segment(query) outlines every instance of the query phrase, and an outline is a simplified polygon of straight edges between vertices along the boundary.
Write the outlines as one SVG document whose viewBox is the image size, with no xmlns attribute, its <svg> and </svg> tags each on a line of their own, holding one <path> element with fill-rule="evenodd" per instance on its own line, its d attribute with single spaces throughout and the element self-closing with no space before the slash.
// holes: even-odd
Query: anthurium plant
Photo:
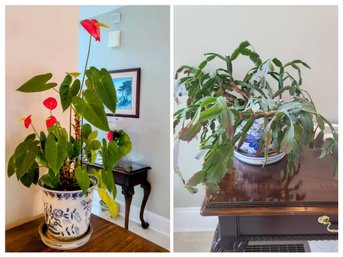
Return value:
<svg viewBox="0 0 343 257">
<path fill-rule="evenodd" d="M 306 147 L 312 148 L 319 159 L 329 154 L 335 159 L 335 174 L 337 173 L 338 147 L 338 136 L 337 132 L 330 122 L 317 111 L 309 93 L 302 88 L 302 67 L 310 69 L 309 65 L 299 59 L 283 63 L 277 57 L 263 61 L 248 41 L 244 41 L 229 55 L 222 55 L 215 53 L 207 53 L 204 60 L 197 66 L 183 65 L 176 72 L 177 83 L 175 97 L 177 102 L 180 96 L 187 97 L 186 107 L 181 108 L 174 113 L 174 126 L 176 137 L 176 156 L 178 152 L 178 144 L 180 140 L 188 142 L 200 135 L 200 150 L 197 158 L 203 158 L 202 169 L 194 174 L 188 181 L 184 180 L 177 163 L 175 163 L 175 172 L 180 175 L 186 188 L 194 194 L 197 190 L 196 186 L 201 183 L 213 190 L 217 190 L 218 183 L 232 167 L 233 163 L 234 150 L 238 150 L 246 139 L 247 133 L 257 119 L 264 119 L 264 131 L 257 150 L 264 156 L 265 162 L 268 158 L 268 147 L 272 144 L 277 153 L 283 152 L 287 154 L 287 170 L 290 175 L 301 156 L 302 150 Z M 246 75 L 239 79 L 234 76 L 233 62 L 241 56 L 249 58 L 252 62 L 252 66 L 247 68 Z M 207 70 L 207 65 L 215 60 L 222 64 L 214 70 Z M 332 136 L 324 139 L 325 123 L 331 131 Z"/>
<path fill-rule="evenodd" d="M 99 195 L 108 207 L 112 216 L 116 216 L 118 212 L 118 207 L 114 199 L 116 195 L 116 189 L 112 172 L 112 168 L 120 159 L 131 151 L 132 146 L 129 136 L 122 130 L 117 131 L 114 138 L 110 130 L 104 107 L 105 105 L 112 113 L 116 111 L 117 98 L 113 81 L 108 71 L 103 68 L 99 70 L 95 67 L 87 68 L 92 38 L 100 42 L 100 27 L 109 27 L 94 19 L 81 21 L 81 24 L 90 35 L 88 52 L 82 80 L 78 79 L 81 73 L 67 73 L 61 84 L 57 88 L 57 83 L 51 81 L 53 75 L 49 73 L 34 76 L 16 90 L 25 93 L 36 93 L 51 90 L 59 92 L 60 104 L 54 97 L 49 97 L 43 101 L 42 106 L 47 111 L 46 130 L 38 132 L 34 126 L 35 122 L 44 122 L 36 119 L 34 114 L 27 115 L 23 120 L 25 128 L 32 131 L 16 148 L 9 160 L 7 173 L 9 177 L 15 174 L 17 178 L 24 186 L 29 187 L 33 184 L 42 183 L 46 188 L 64 191 L 81 189 L 85 193 L 90 186 L 91 181 L 84 162 L 94 163 L 98 154 L 102 155 L 103 169 L 98 171 L 92 170 L 93 175 L 96 175 L 99 181 L 98 188 Z M 62 108 L 63 112 L 70 111 L 70 121 L 68 130 L 62 126 L 53 112 L 57 108 Z M 104 139 L 97 141 L 98 131 L 93 129 L 91 125 L 108 133 L 108 140 Z M 47 169 L 47 173 L 39 177 L 39 170 L 43 167 Z M 81 127 L 83 117 L 88 122 Z"/>
</svg>

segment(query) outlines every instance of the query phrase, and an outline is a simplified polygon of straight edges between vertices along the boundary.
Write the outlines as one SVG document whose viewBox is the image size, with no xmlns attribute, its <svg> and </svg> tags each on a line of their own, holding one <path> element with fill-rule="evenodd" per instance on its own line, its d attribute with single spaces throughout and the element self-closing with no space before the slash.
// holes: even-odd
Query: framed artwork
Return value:
<svg viewBox="0 0 343 257">
<path fill-rule="evenodd" d="M 120 117 L 124 117 L 139 118 L 140 93 L 140 68 L 131 68 L 133 69 L 114 70 L 109 72 L 111 76 L 116 90 L 118 102 L 116 108 L 116 112 L 114 116 Z M 108 116 L 113 116 L 113 114 L 105 107 L 107 117 Z"/>
</svg>

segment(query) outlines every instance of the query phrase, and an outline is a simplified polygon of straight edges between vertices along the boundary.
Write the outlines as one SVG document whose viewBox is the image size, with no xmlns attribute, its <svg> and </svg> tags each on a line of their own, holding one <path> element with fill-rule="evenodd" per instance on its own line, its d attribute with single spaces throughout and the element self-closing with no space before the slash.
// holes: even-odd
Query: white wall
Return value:
<svg viewBox="0 0 343 257">
<path fill-rule="evenodd" d="M 169 6 L 125 6 L 114 11 L 121 13 L 121 22 L 117 24 L 111 24 L 110 17 L 111 12 L 94 17 L 99 21 L 109 25 L 110 29 L 101 29 L 101 41 L 93 43 L 89 64 L 98 67 L 103 67 L 109 70 L 114 70 L 141 67 L 140 118 L 118 118 L 110 117 L 109 120 L 111 129 L 123 129 L 130 135 L 133 145 L 133 151 L 125 158 L 152 167 L 148 174 L 148 179 L 151 184 L 151 193 L 146 206 L 146 210 L 169 219 L 170 188 L 169 147 L 169 132 L 170 116 L 169 103 L 170 99 L 169 88 L 170 81 L 169 76 L 169 30 Z M 85 61 L 85 55 L 88 45 L 88 35 L 80 29 L 79 46 L 79 70 L 83 70 Z M 121 30 L 121 46 L 117 48 L 107 48 L 108 33 L 112 30 Z M 143 190 L 137 185 L 131 205 L 140 207 L 143 196 Z M 118 186 L 117 191 L 117 198 L 123 202 L 122 190 Z M 95 6 L 81 6 L 81 15 L 89 8 L 98 8 Z M 101 133 L 99 137 L 106 137 L 105 133 Z M 109 6 L 109 10 L 114 9 Z"/>
<path fill-rule="evenodd" d="M 6 33 L 5 37 L 6 57 L 6 87 L 5 91 L 6 121 L 6 155 L 4 168 L 7 172 L 7 163 L 15 148 L 28 134 L 33 132 L 23 126 L 23 122 L 17 120 L 21 117 L 32 114 L 32 119 L 38 131 L 45 129 L 45 119 L 50 115 L 41 102 L 47 97 L 52 96 L 59 98 L 58 94 L 52 90 L 44 93 L 27 94 L 14 91 L 22 84 L 33 76 L 49 72 L 54 74 L 53 80 L 59 84 L 67 71 L 77 71 L 78 49 L 77 41 L 79 22 L 78 15 L 79 7 L 71 6 L 51 6 L 47 7 L 37 6 L 6 6 Z M 43 212 L 41 192 L 35 186 L 27 188 L 17 182 L 15 175 L 9 179 L 3 172 L 6 177 L 5 183 L 6 187 L 5 195 L 6 203 L 6 228 L 12 227 L 29 220 Z M 54 114 L 62 124 L 67 124 L 67 117 L 56 110 Z"/>
<path fill-rule="evenodd" d="M 176 6 L 174 12 L 174 71 L 182 64 L 198 65 L 203 58 L 203 54 L 207 52 L 215 52 L 229 55 L 243 40 L 248 40 L 263 59 L 277 57 L 283 62 L 295 59 L 301 59 L 309 64 L 313 69 L 303 71 L 303 88 L 309 91 L 319 112 L 325 116 L 332 122 L 338 122 L 338 62 L 337 58 L 338 38 L 337 34 L 338 24 L 338 9 L 334 6 Z M 180 167 L 187 179 L 193 173 L 201 168 L 201 162 L 194 160 L 198 147 L 198 141 L 180 145 Z M 191 195 L 184 188 L 179 178 L 175 174 L 174 185 L 174 207 L 200 206 L 204 195 L 204 189 L 199 190 L 198 195 Z M 234 64 L 234 72 L 237 79 L 246 72 L 245 66 L 250 61 L 244 60 Z"/>
</svg>

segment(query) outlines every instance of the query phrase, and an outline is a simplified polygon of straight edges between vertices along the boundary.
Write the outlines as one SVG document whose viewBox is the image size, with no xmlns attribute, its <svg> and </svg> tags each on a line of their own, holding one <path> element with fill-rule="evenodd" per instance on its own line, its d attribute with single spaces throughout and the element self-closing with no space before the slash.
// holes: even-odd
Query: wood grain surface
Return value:
<svg viewBox="0 0 343 257">
<path fill-rule="evenodd" d="M 91 238 L 87 244 L 79 248 L 72 250 L 67 250 L 74 252 L 167 252 L 167 250 L 133 233 L 119 226 L 94 215 L 92 215 L 91 222 L 94 230 L 92 234 Z M 59 250 L 52 249 L 44 245 L 40 238 L 38 231 L 39 224 L 43 221 L 43 217 L 34 220 L 11 229 L 7 230 L 5 234 L 6 240 L 6 252 L 54 252 Z"/>
</svg>

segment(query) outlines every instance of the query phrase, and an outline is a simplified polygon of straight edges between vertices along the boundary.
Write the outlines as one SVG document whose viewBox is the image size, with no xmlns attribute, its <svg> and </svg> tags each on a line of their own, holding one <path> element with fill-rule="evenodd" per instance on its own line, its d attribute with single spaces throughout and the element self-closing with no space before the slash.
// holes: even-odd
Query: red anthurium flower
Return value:
<svg viewBox="0 0 343 257">
<path fill-rule="evenodd" d="M 46 124 L 47 128 L 48 128 L 54 125 L 57 121 L 57 119 L 53 116 L 49 116 L 46 121 Z"/>
<path fill-rule="evenodd" d="M 80 22 L 81 24 L 91 36 L 95 38 L 96 41 L 100 41 L 100 29 L 98 25 L 98 21 L 95 19 L 85 19 Z"/>
<path fill-rule="evenodd" d="M 44 106 L 49 109 L 52 110 L 56 108 L 57 106 L 57 102 L 55 98 L 51 97 L 48 98 L 43 101 Z"/>
<path fill-rule="evenodd" d="M 25 118 L 21 118 L 20 120 L 24 120 L 24 125 L 27 129 L 31 124 L 32 123 L 31 116 L 33 115 L 30 115 Z"/>
<path fill-rule="evenodd" d="M 108 132 L 107 135 L 107 139 L 110 141 L 114 140 L 113 139 L 113 133 L 112 132 Z"/>
</svg>

